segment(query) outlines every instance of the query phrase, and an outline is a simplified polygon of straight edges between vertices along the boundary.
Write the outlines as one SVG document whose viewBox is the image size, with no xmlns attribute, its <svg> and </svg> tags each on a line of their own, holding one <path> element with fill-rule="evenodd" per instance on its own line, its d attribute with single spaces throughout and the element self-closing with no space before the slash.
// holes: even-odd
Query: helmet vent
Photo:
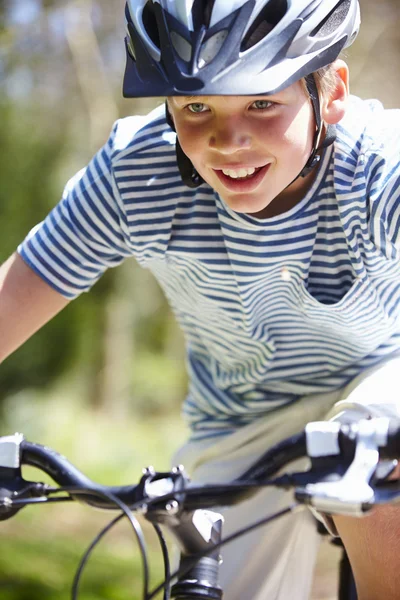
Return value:
<svg viewBox="0 0 400 600">
<path fill-rule="evenodd" d="M 255 45 L 269 34 L 281 20 L 285 16 L 287 9 L 287 0 L 270 0 L 264 8 L 260 12 L 250 26 L 241 44 L 241 52 L 246 51 Z"/>
<path fill-rule="evenodd" d="M 211 19 L 213 8 L 214 8 L 215 0 L 193 0 L 191 11 L 195 31 L 203 26 L 207 28 L 210 26 Z"/>
<path fill-rule="evenodd" d="M 160 41 L 157 22 L 153 7 L 153 2 L 150 0 L 148 0 L 143 9 L 142 19 L 144 27 L 149 37 L 156 47 L 160 49 Z"/>
<path fill-rule="evenodd" d="M 202 47 L 199 56 L 198 65 L 200 69 L 210 62 L 215 58 L 222 47 L 229 34 L 228 30 L 221 30 L 216 33 L 205 42 Z"/>
<path fill-rule="evenodd" d="M 312 37 L 324 37 L 328 36 L 333 33 L 340 28 L 340 25 L 344 22 L 348 15 L 350 10 L 352 1 L 350 0 L 341 0 L 325 18 L 318 27 L 313 30 L 311 34 Z"/>
<path fill-rule="evenodd" d="M 214 8 L 215 0 L 207 0 L 205 4 L 203 16 L 204 21 L 204 25 L 208 28 L 210 25 L 213 8 Z"/>
<path fill-rule="evenodd" d="M 128 28 L 128 34 L 125 38 L 126 46 L 131 57 L 136 61 L 136 54 L 132 38 Z"/>
<path fill-rule="evenodd" d="M 192 48 L 190 43 L 177 33 L 175 31 L 171 31 L 171 40 L 174 47 L 176 51 L 180 58 L 187 62 L 191 61 Z"/>
</svg>

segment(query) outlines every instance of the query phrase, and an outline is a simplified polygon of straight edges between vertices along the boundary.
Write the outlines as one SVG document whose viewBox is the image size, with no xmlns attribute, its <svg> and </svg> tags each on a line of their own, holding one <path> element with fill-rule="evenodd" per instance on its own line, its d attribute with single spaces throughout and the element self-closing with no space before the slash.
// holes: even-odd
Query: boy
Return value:
<svg viewBox="0 0 400 600">
<path fill-rule="evenodd" d="M 128 118 L 117 123 L 108 142 L 87 167 L 68 183 L 62 200 L 43 223 L 34 230 L 1 269 L 0 312 L 2 359 L 81 292 L 89 289 L 105 270 L 132 255 L 145 267 L 151 269 L 164 289 L 186 336 L 190 388 L 184 411 L 194 434 L 178 456 L 196 480 L 219 481 L 237 476 L 269 446 L 331 411 L 336 418 L 351 419 L 373 414 L 398 414 L 394 378 L 399 361 L 399 265 L 398 138 L 399 113 L 383 111 L 381 105 L 348 98 L 348 68 L 337 56 L 355 38 L 360 21 L 357 0 L 253 0 L 215 1 L 130 0 L 127 5 L 128 49 L 124 88 L 125 96 L 168 96 L 167 105 L 143 118 Z M 315 529 L 306 510 L 246 537 L 226 551 L 221 580 L 227 600 L 307 598 L 317 545 Z M 333 521 L 349 551 L 360 600 L 393 599 L 398 596 L 398 526 L 393 508 L 385 508 L 361 521 L 337 516 Z M 248 520 L 248 515 L 264 514 L 288 503 L 285 493 L 266 491 L 240 507 L 226 511 L 226 534 Z"/>
</svg>

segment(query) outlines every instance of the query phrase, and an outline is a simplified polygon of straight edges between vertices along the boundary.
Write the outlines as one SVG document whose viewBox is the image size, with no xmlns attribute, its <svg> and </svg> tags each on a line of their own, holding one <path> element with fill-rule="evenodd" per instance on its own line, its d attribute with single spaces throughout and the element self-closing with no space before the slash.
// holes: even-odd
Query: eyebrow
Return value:
<svg viewBox="0 0 400 600">
<path fill-rule="evenodd" d="M 222 94 L 220 95 L 208 95 L 184 96 L 180 95 L 172 96 L 172 100 L 173 100 L 178 109 L 182 109 L 184 105 L 194 103 L 201 103 L 208 104 L 212 99 L 224 95 Z M 255 94 L 249 95 L 254 97 L 254 100 L 261 98 L 266 101 L 277 102 L 277 97 L 285 91 L 282 90 L 276 94 Z M 242 96 L 240 95 L 234 95 L 237 96 Z M 282 97 L 285 98 L 285 95 Z M 282 100 L 282 98 L 279 99 Z"/>
<path fill-rule="evenodd" d="M 182 100 L 183 102 L 187 102 L 189 103 L 194 101 L 195 100 L 207 103 L 207 100 L 211 99 L 214 97 L 218 97 L 218 95 L 214 96 L 199 95 L 193 96 L 184 96 L 178 95 L 180 96 L 173 96 L 174 100 Z M 279 94 L 265 94 L 259 93 L 261 94 L 251 94 L 248 96 L 254 96 L 254 98 L 259 98 L 261 97 L 267 100 L 275 97 Z"/>
<path fill-rule="evenodd" d="M 204 103 L 206 99 L 210 97 L 208 96 L 173 96 L 174 100 L 181 100 L 184 102 L 193 102 L 191 101 L 201 98 Z"/>
</svg>

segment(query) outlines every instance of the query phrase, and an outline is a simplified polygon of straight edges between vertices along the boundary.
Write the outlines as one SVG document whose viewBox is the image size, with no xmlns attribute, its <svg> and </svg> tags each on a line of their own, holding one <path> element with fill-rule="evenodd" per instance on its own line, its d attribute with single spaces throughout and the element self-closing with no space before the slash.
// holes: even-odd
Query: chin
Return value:
<svg viewBox="0 0 400 600">
<path fill-rule="evenodd" d="M 253 215 L 256 215 L 262 211 L 271 203 L 267 202 L 255 202 L 251 200 L 231 200 L 233 199 L 228 200 L 222 197 L 226 205 L 234 211 L 238 213 Z"/>
</svg>

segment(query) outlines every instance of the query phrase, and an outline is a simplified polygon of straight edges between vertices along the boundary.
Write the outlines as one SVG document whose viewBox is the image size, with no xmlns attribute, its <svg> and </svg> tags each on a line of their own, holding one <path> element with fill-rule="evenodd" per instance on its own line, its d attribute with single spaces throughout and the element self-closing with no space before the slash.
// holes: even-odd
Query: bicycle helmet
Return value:
<svg viewBox="0 0 400 600">
<path fill-rule="evenodd" d="M 360 21 L 359 2 L 353 0 L 128 0 L 126 6 L 127 28 L 127 62 L 123 88 L 124 97 L 138 97 L 184 95 L 254 95 L 275 93 L 311 73 L 333 62 L 344 48 L 352 43 L 358 32 Z"/>
<path fill-rule="evenodd" d="M 127 57 L 122 94 L 127 97 L 190 95 L 259 95 L 276 93 L 300 79 L 305 78 L 315 114 L 316 126 L 312 153 L 300 176 L 308 174 L 318 162 L 318 143 L 322 127 L 318 90 L 312 73 L 334 61 L 343 49 L 353 42 L 359 30 L 360 12 L 358 0 L 127 0 L 125 11 L 127 20 L 126 53 Z M 196 187 L 203 182 L 176 141 L 178 165 L 184 182 L 191 187 Z M 335 140 L 334 128 L 330 126 L 323 147 Z M 168 122 L 173 128 L 173 122 L 166 110 Z"/>
</svg>

